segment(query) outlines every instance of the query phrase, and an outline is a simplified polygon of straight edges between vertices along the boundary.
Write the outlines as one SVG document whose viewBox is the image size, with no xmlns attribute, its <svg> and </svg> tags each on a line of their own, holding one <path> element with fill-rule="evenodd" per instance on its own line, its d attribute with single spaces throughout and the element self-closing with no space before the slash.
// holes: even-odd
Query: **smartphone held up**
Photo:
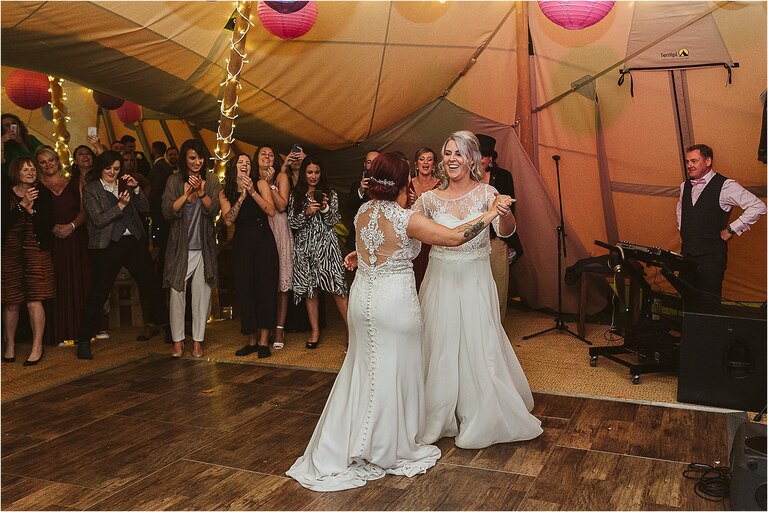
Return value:
<svg viewBox="0 0 768 512">
<path fill-rule="evenodd" d="M 127 189 L 128 191 L 128 181 L 129 175 L 127 174 L 120 174 L 117 181 L 118 183 L 118 195 L 121 196 Z"/>
</svg>

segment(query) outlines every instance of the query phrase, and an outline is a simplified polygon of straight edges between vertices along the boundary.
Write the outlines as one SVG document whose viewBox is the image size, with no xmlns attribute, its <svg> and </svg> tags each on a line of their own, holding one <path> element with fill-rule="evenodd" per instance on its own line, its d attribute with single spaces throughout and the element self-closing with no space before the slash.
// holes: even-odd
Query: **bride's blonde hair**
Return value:
<svg viewBox="0 0 768 512">
<path fill-rule="evenodd" d="M 459 153 L 464 157 L 466 165 L 469 165 L 471 179 L 478 182 L 482 182 L 484 178 L 483 172 L 479 165 L 481 157 L 479 146 L 479 142 L 476 136 L 470 131 L 463 130 L 455 132 L 448 137 L 444 143 L 441 150 L 441 160 L 438 164 L 436 174 L 441 182 L 439 187 L 442 191 L 447 188 L 449 184 L 449 178 L 444 166 L 442 159 L 448 142 L 453 140 L 457 146 Z"/>
</svg>

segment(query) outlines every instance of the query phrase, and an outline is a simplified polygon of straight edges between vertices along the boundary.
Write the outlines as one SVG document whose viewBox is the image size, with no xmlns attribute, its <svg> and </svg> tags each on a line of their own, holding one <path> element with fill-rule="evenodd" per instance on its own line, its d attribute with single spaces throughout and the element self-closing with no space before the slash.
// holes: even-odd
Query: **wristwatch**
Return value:
<svg viewBox="0 0 768 512">
<path fill-rule="evenodd" d="M 732 235 L 736 235 L 736 232 L 732 229 L 730 225 L 727 225 L 726 229 L 728 233 L 730 233 Z"/>
</svg>

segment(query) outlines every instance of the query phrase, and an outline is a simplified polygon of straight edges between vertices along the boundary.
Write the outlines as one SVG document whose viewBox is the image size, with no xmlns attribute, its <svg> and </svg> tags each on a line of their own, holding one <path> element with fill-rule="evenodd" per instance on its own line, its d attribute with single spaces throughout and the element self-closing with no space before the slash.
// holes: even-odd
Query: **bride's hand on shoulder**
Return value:
<svg viewBox="0 0 768 512">
<path fill-rule="evenodd" d="M 353 271 L 357 268 L 358 264 L 357 252 L 352 250 L 344 259 L 344 265 L 347 270 Z"/>
</svg>

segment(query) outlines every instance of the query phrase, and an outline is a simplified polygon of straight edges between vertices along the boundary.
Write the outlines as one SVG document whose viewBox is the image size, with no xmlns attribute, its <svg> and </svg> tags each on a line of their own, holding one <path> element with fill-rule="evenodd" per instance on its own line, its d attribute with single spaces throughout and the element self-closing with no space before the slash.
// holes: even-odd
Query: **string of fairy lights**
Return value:
<svg viewBox="0 0 768 512">
<path fill-rule="evenodd" d="M 71 167 L 73 162 L 68 145 L 69 139 L 69 134 L 66 127 L 66 123 L 71 119 L 64 113 L 64 102 L 67 98 L 62 86 L 64 82 L 61 78 L 50 75 L 48 75 L 49 87 L 48 91 L 51 93 L 51 99 L 49 103 L 51 107 L 55 132 L 52 134 L 55 141 L 55 149 L 62 164 L 65 176 L 69 177 Z"/>
<path fill-rule="evenodd" d="M 250 2 L 244 1 L 238 1 L 236 7 L 236 16 L 245 22 L 236 23 L 230 40 L 230 55 L 226 60 L 227 77 L 220 85 L 224 87 L 224 93 L 221 99 L 216 101 L 220 104 L 220 115 L 217 133 L 217 144 L 214 157 L 219 178 L 223 180 L 227 162 L 231 157 L 232 153 L 231 146 L 234 140 L 235 120 L 238 116 L 237 111 L 239 98 L 238 91 L 242 86 L 239 79 L 244 66 L 247 62 L 244 42 L 250 27 L 254 25 L 250 18 Z M 227 128 L 222 126 L 222 120 L 229 120 L 229 129 L 227 134 L 221 132 Z M 231 68 L 233 60 L 240 61 L 234 73 Z M 228 98 L 233 98 L 231 104 L 226 104 Z"/>
</svg>

